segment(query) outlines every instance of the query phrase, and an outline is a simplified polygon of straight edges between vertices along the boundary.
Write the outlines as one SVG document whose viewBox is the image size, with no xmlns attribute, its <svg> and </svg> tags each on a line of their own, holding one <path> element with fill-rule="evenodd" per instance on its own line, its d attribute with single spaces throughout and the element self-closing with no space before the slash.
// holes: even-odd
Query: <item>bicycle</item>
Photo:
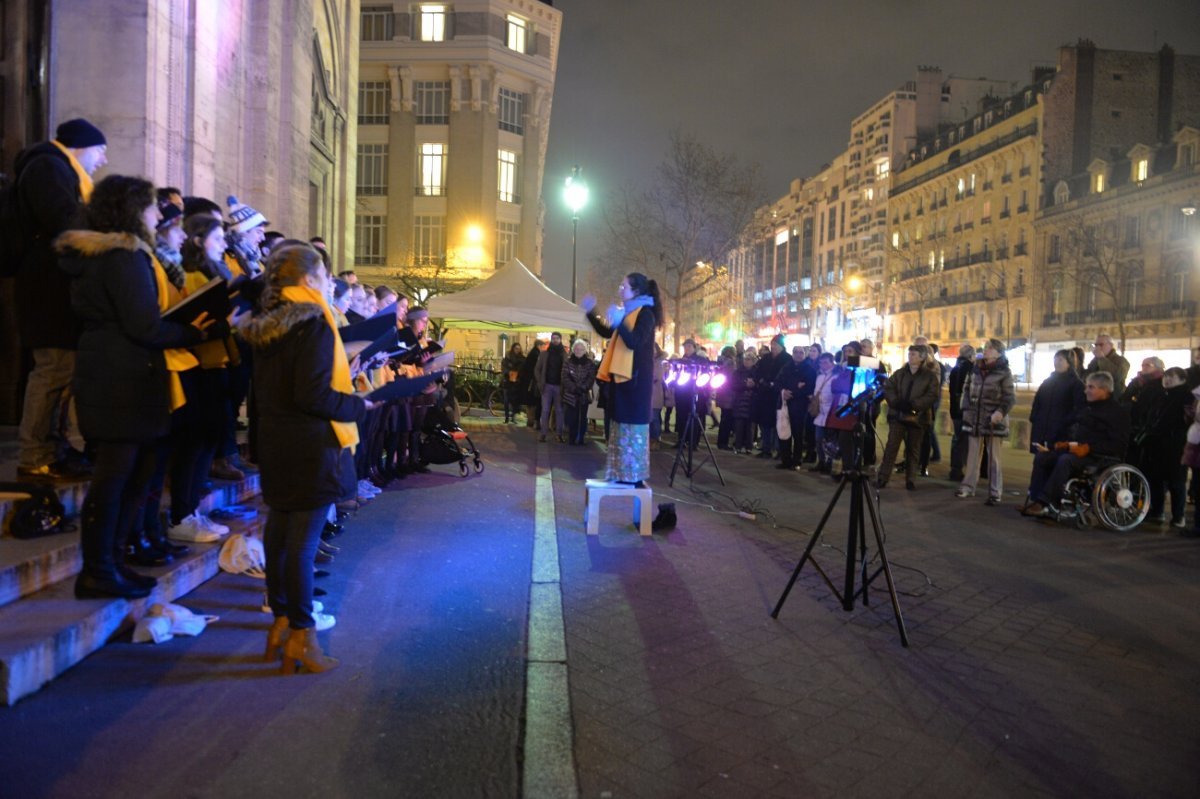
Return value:
<svg viewBox="0 0 1200 799">
<path fill-rule="evenodd" d="M 464 366 L 456 368 L 455 395 L 462 415 L 467 415 L 473 407 L 479 407 L 494 417 L 501 415 L 503 408 L 503 399 L 502 390 L 499 385 L 500 372 L 486 367 Z"/>
</svg>

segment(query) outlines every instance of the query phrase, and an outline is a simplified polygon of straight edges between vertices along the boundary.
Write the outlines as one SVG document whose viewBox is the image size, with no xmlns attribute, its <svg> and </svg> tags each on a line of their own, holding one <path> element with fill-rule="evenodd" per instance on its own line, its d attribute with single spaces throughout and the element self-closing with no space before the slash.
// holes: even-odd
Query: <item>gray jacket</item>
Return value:
<svg viewBox="0 0 1200 799">
<path fill-rule="evenodd" d="M 985 370 L 983 360 L 977 361 L 972 371 L 966 378 L 961 401 L 962 419 L 962 428 L 965 433 L 977 436 L 988 436 L 1007 437 L 1009 433 L 1009 414 L 1015 404 L 1015 390 L 1011 372 L 1006 357 L 1000 356 L 991 367 Z M 990 417 L 997 409 L 1005 416 L 999 423 L 993 423 Z"/>
</svg>

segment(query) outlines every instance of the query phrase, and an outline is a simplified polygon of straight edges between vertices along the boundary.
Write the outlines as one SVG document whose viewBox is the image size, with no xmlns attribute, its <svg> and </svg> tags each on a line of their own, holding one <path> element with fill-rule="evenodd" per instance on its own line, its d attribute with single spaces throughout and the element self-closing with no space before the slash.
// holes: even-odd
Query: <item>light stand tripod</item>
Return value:
<svg viewBox="0 0 1200 799">
<path fill-rule="evenodd" d="M 855 599 L 861 595 L 864 606 L 869 604 L 868 587 L 882 572 L 885 577 L 902 645 L 908 647 L 908 638 L 884 544 L 883 529 L 876 497 L 873 491 L 870 475 L 861 469 L 862 444 L 865 434 L 864 419 L 868 418 L 870 402 L 857 399 L 858 420 L 852 435 L 854 449 L 850 465 L 845 468 L 837 489 L 812 535 L 784 590 L 771 614 L 771 618 L 777 618 L 805 563 L 810 560 L 832 592 L 846 611 L 853 611 Z M 847 538 L 844 586 L 840 593 L 828 575 L 812 555 L 828 520 L 848 485 L 851 499 Z M 869 513 L 880 564 L 873 574 L 868 575 L 867 543 L 866 539 L 864 506 Z M 861 587 L 855 591 L 855 570 L 861 571 Z"/>
<path fill-rule="evenodd" d="M 673 483 L 677 471 L 682 462 L 684 466 L 684 473 L 690 480 L 707 461 L 711 460 L 722 486 L 726 485 L 717 462 L 715 454 L 707 436 L 705 418 L 697 415 L 697 402 L 700 392 L 696 392 L 691 395 L 690 411 L 684 428 L 680 435 L 676 454 L 671 471 L 668 485 L 673 487 Z M 693 463 L 696 438 L 701 438 L 707 451 L 707 456 L 697 464 Z M 696 424 L 700 424 L 698 433 L 693 433 Z"/>
</svg>

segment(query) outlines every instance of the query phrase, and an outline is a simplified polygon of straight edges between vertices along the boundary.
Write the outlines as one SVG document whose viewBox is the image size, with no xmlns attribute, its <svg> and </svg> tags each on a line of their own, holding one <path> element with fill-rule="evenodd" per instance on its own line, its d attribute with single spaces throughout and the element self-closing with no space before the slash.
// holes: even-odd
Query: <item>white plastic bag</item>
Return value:
<svg viewBox="0 0 1200 799">
<path fill-rule="evenodd" d="M 156 644 L 171 640 L 176 635 L 198 636 L 208 624 L 219 620 L 218 616 L 196 614 L 186 607 L 171 603 L 156 603 L 150 607 L 145 616 L 137 622 L 133 635 L 133 642 L 138 643 L 152 642 Z"/>
<path fill-rule="evenodd" d="M 222 546 L 219 556 L 219 565 L 222 570 L 236 574 L 244 574 L 261 579 L 265 579 L 265 553 L 261 539 L 251 534 L 230 535 Z"/>
</svg>

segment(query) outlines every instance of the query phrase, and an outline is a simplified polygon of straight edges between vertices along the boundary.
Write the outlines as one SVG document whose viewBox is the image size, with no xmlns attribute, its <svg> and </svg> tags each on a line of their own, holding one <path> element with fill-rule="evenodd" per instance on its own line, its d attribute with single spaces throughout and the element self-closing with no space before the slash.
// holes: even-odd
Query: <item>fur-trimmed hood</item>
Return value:
<svg viewBox="0 0 1200 799">
<path fill-rule="evenodd" d="M 134 234 L 114 232 L 103 232 L 88 230 L 68 230 L 59 235 L 53 242 L 53 248 L 60 256 L 59 265 L 62 270 L 73 277 L 78 277 L 83 274 L 86 259 L 99 257 L 115 251 L 130 252 L 144 251 L 147 255 L 152 255 L 152 250 L 146 242 Z"/>
<path fill-rule="evenodd" d="M 147 243 L 134 234 L 117 232 L 102 232 L 90 230 L 68 230 L 59 235 L 54 242 L 54 249 L 62 255 L 77 254 L 87 257 L 98 256 L 113 250 L 136 251 L 140 249 L 148 253 L 152 250 Z"/>
<path fill-rule="evenodd" d="M 323 311 L 320 306 L 314 303 L 303 303 L 285 302 L 244 322 L 239 328 L 240 335 L 255 348 L 261 349 L 270 347 L 284 338 L 293 328 L 315 318 L 323 318 Z"/>
</svg>

